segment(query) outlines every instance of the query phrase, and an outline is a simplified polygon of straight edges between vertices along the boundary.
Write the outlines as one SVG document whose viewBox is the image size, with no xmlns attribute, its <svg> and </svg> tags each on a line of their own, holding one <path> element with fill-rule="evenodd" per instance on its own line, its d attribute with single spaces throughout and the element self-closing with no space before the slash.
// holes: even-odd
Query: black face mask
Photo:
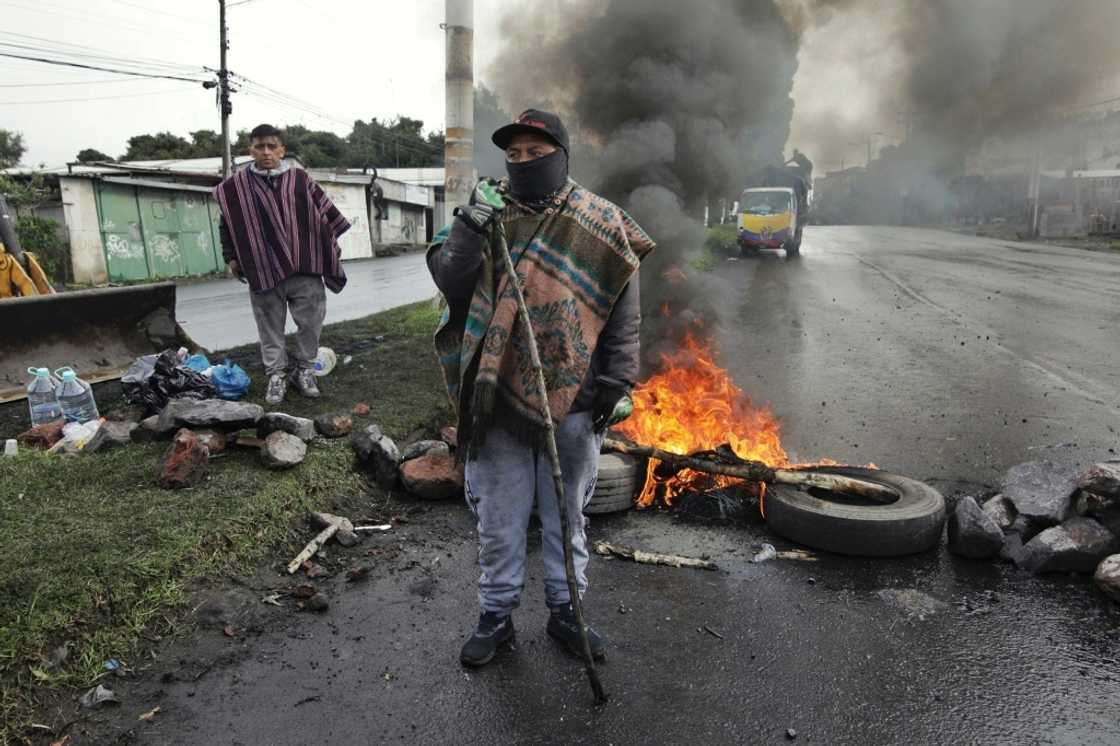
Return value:
<svg viewBox="0 0 1120 746">
<path fill-rule="evenodd" d="M 568 154 L 562 149 L 558 149 L 553 153 L 530 161 L 518 163 L 507 162 L 506 166 L 510 181 L 510 191 L 516 199 L 529 203 L 540 202 L 559 190 L 566 184 L 568 176 Z"/>
</svg>

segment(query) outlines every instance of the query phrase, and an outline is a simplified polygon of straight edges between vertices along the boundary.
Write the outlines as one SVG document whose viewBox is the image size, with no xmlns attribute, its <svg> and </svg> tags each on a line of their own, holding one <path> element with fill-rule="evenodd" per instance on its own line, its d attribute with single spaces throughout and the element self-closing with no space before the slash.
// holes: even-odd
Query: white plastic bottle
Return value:
<svg viewBox="0 0 1120 746">
<path fill-rule="evenodd" d="M 74 422 L 83 423 L 99 419 L 99 414 L 91 386 L 77 376 L 71 368 L 63 368 L 56 371 L 61 380 L 57 393 L 63 415 L 68 422 Z"/>
<path fill-rule="evenodd" d="M 333 370 L 337 363 L 337 358 L 336 354 L 331 348 L 319 346 L 313 369 L 315 375 L 320 377 L 328 375 Z"/>
<path fill-rule="evenodd" d="M 33 377 L 27 388 L 27 396 L 32 426 L 34 427 L 61 419 L 63 414 L 57 395 L 57 381 L 51 377 L 49 369 L 41 368 L 28 368 L 28 372 Z"/>
</svg>

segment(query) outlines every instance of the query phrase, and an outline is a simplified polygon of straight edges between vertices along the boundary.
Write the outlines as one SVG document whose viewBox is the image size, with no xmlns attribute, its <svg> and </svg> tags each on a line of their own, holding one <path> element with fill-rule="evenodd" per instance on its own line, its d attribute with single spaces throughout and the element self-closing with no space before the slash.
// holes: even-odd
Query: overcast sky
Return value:
<svg viewBox="0 0 1120 746">
<path fill-rule="evenodd" d="M 266 121 L 278 124 L 296 124 L 348 134 L 353 119 L 390 118 L 401 115 L 422 119 L 427 129 L 443 130 L 444 64 L 443 0 L 253 0 L 229 9 L 230 70 L 326 112 L 329 119 L 264 97 L 271 93 L 234 95 L 233 131 Z M 185 136 L 194 129 L 221 129 L 213 91 L 188 82 L 143 79 L 0 57 L 0 128 L 21 132 L 28 147 L 24 164 L 62 165 L 88 146 L 119 157 L 131 135 L 167 130 Z M 77 53 L 107 53 L 126 60 L 169 62 L 196 68 L 218 66 L 218 3 L 214 0 L 3 0 L 0 4 L 0 42 L 40 48 L 65 46 Z M 508 0 L 476 0 L 476 74 L 482 81 L 495 49 L 499 9 L 512 5 Z M 0 51 L 42 57 L 38 50 L 4 47 Z"/>
</svg>

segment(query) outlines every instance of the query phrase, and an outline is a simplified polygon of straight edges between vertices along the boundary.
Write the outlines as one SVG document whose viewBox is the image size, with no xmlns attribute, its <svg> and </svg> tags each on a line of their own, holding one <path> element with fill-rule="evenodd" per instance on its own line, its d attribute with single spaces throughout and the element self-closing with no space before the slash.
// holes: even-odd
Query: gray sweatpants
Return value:
<svg viewBox="0 0 1120 746">
<path fill-rule="evenodd" d="M 537 448 L 499 428 L 487 432 L 485 443 L 465 464 L 466 501 L 478 520 L 480 577 L 479 600 L 482 610 L 506 614 L 518 606 L 524 582 L 528 524 L 535 501 L 541 525 L 546 601 L 551 606 L 567 604 L 570 600 L 564 566 L 562 536 L 550 462 L 546 447 Z M 573 555 L 579 591 L 582 596 L 587 587 L 586 570 L 588 556 L 582 510 L 594 492 L 602 436 L 594 433 L 589 411 L 569 414 L 557 430 L 556 436 L 573 539 Z"/>
<path fill-rule="evenodd" d="M 326 295 L 322 277 L 309 275 L 295 275 L 284 280 L 273 289 L 259 293 L 250 293 L 251 303 L 259 334 L 262 361 L 268 376 L 286 373 L 288 366 L 288 359 L 285 343 L 285 327 L 289 309 L 297 328 L 295 339 L 295 367 L 300 368 L 312 368 L 317 354 L 320 337 L 326 312 Z"/>
</svg>

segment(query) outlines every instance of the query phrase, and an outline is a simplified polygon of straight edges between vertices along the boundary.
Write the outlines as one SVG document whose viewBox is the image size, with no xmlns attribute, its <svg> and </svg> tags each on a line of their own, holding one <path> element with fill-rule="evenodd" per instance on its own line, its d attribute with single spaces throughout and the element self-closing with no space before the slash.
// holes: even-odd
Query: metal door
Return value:
<svg viewBox="0 0 1120 746">
<path fill-rule="evenodd" d="M 180 228 L 176 200 L 177 194 L 170 190 L 146 188 L 137 188 L 137 199 L 139 204 L 144 243 L 147 248 L 152 278 L 167 278 L 181 276 L 185 273 L 179 238 Z"/>
<path fill-rule="evenodd" d="M 200 192 L 182 192 L 178 194 L 177 204 L 180 229 L 179 239 L 185 275 L 202 275 L 216 272 L 220 267 L 216 253 L 208 206 L 209 196 Z"/>
<path fill-rule="evenodd" d="M 151 277 L 134 187 L 97 182 L 96 191 L 103 249 L 105 253 L 107 270 L 110 281 L 116 282 L 145 280 Z"/>
</svg>

